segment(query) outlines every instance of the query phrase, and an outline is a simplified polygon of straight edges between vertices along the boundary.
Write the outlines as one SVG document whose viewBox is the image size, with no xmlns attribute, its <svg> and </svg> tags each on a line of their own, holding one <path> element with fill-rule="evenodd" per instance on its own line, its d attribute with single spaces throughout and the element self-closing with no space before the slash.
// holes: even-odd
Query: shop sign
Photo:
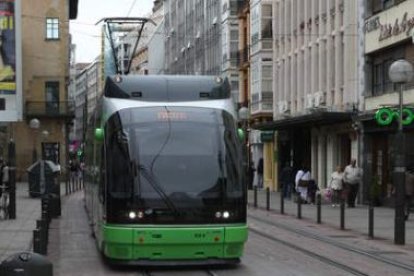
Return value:
<svg viewBox="0 0 414 276">
<path fill-rule="evenodd" d="M 408 37 L 411 33 L 411 31 L 414 27 L 414 17 L 412 17 L 408 18 L 408 12 L 405 12 L 400 24 L 398 17 L 395 21 L 393 25 L 391 24 L 383 24 L 385 25 L 380 24 L 380 32 L 379 41 L 381 41 L 389 38 L 393 36 L 397 36 L 403 33 L 405 33 Z"/>
<path fill-rule="evenodd" d="M 260 135 L 262 143 L 263 142 L 273 142 L 274 136 L 274 132 L 272 131 L 262 131 Z"/>
<path fill-rule="evenodd" d="M 381 108 L 376 112 L 375 117 L 376 120 L 379 125 L 384 126 L 391 125 L 394 120 L 398 120 L 400 118 L 400 114 L 399 109 L 395 109 L 386 107 L 382 108 Z M 414 110 L 410 108 L 403 108 L 402 111 L 402 124 L 405 125 L 409 125 L 413 123 L 414 119 Z"/>
</svg>

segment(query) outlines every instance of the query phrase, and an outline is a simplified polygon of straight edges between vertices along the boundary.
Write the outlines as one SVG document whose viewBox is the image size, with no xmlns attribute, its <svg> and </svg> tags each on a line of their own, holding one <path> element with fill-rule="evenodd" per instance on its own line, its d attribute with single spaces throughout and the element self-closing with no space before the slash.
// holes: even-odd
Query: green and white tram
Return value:
<svg viewBox="0 0 414 276">
<path fill-rule="evenodd" d="M 246 221 L 246 186 L 242 166 L 241 145 L 238 133 L 234 105 L 231 99 L 228 81 L 222 78 L 206 76 L 130 76 L 107 77 L 104 94 L 88 126 L 85 153 L 85 196 L 86 206 L 98 247 L 108 261 L 118 263 L 144 265 L 203 264 L 233 264 L 239 262 L 248 235 Z"/>
</svg>

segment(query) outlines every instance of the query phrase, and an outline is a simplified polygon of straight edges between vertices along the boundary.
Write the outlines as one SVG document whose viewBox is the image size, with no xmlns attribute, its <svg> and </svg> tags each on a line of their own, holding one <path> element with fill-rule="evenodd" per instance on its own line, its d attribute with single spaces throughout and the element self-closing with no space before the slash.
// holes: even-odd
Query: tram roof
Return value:
<svg viewBox="0 0 414 276">
<path fill-rule="evenodd" d="M 216 77 L 212 76 L 156 75 L 133 75 L 121 76 L 117 76 L 107 77 L 104 91 L 104 95 L 109 98 L 118 98 L 142 101 L 184 102 L 185 101 L 196 101 L 220 99 L 228 99 L 231 95 L 229 82 L 227 78 Z"/>
</svg>

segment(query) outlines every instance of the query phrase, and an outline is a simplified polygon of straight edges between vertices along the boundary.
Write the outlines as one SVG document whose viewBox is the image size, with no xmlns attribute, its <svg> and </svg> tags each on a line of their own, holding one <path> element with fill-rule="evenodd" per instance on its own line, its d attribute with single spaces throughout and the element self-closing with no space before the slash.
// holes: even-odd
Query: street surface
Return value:
<svg viewBox="0 0 414 276">
<path fill-rule="evenodd" d="M 249 214 L 248 219 L 250 231 L 245 253 L 240 265 L 232 267 L 201 267 L 153 269 L 110 267 L 104 264 L 95 246 L 88 223 L 83 202 L 83 192 L 78 192 L 63 199 L 62 217 L 51 222 L 48 258 L 53 262 L 55 276 L 77 275 L 214 275 L 218 276 L 225 275 L 320 275 L 414 275 L 414 252 L 377 240 L 369 240 L 362 236 L 349 231 L 340 231 L 330 226 L 313 224 L 305 220 L 297 220 L 293 217 L 280 215 L 275 212 L 269 212 L 259 209 L 249 208 Z"/>
</svg>

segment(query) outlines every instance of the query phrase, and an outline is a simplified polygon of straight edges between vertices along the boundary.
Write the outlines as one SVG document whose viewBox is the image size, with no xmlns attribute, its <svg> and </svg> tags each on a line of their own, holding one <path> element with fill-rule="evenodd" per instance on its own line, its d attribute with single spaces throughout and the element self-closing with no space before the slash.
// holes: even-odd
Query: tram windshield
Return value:
<svg viewBox="0 0 414 276">
<path fill-rule="evenodd" d="M 241 168 L 240 146 L 236 134 L 235 122 L 230 114 L 221 110 L 206 108 L 180 107 L 149 107 L 125 109 L 111 116 L 106 126 L 107 183 L 108 199 L 117 210 L 134 207 L 139 208 L 149 213 L 160 212 L 177 220 L 176 216 L 187 217 L 191 214 L 194 218 L 202 216 L 201 211 L 212 210 L 209 214 L 214 214 L 213 210 L 217 210 L 237 204 L 241 204 L 245 197 Z"/>
</svg>

